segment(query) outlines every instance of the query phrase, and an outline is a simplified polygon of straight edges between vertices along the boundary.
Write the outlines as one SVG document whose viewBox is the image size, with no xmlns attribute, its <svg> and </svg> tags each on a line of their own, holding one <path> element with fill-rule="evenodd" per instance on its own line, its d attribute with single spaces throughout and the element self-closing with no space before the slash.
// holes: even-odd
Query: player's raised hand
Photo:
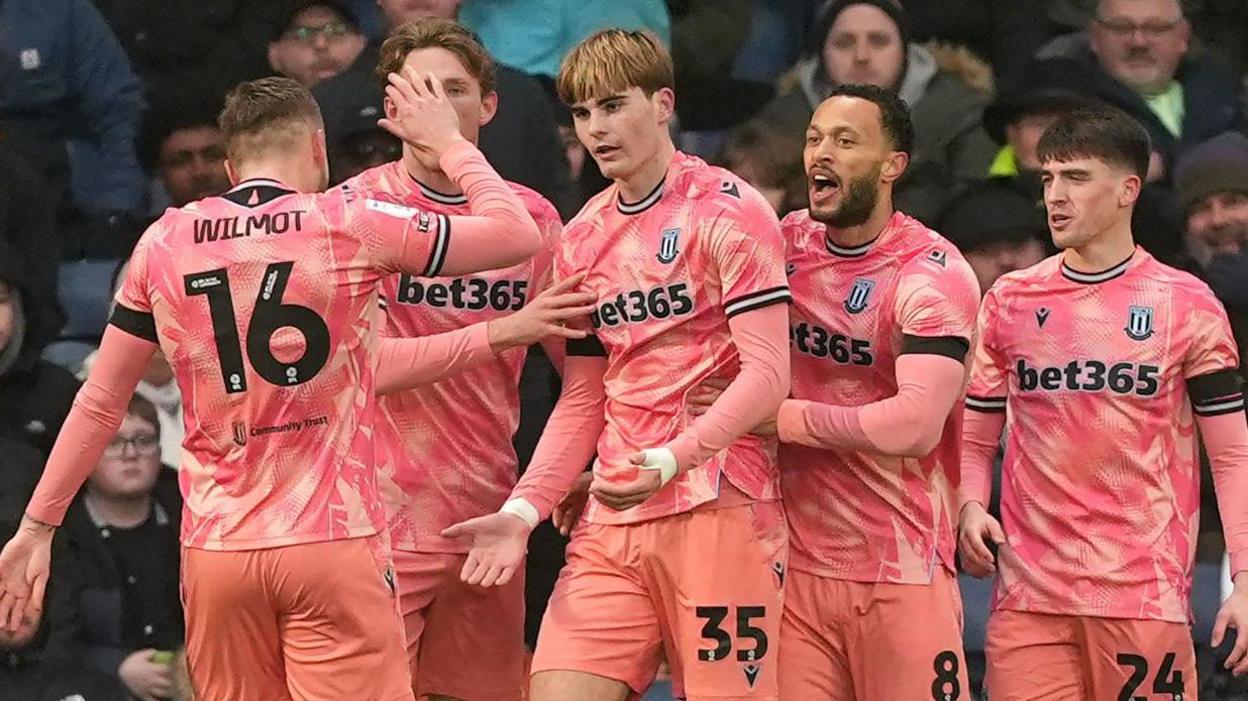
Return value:
<svg viewBox="0 0 1248 701">
<path fill-rule="evenodd" d="M 596 297 L 593 293 L 573 291 L 584 280 L 584 273 L 578 273 L 548 288 L 515 313 L 487 322 L 487 330 L 491 347 L 498 352 L 514 347 L 527 346 L 547 338 L 581 339 L 588 335 L 588 315 L 596 308 Z"/>
<path fill-rule="evenodd" d="M 577 524 L 583 512 L 588 500 L 590 487 L 593 477 L 593 472 L 585 472 L 580 475 L 569 491 L 554 508 L 551 515 L 552 522 L 555 527 L 563 536 L 568 537 Z"/>
<path fill-rule="evenodd" d="M 996 568 L 993 547 L 1005 544 L 1005 535 L 999 522 L 986 511 L 982 505 L 977 502 L 970 502 L 964 506 L 960 517 L 959 538 L 959 549 L 964 567 L 968 573 L 980 578 L 986 577 L 994 573 Z"/>
<path fill-rule="evenodd" d="M 1248 572 L 1239 572 L 1235 578 L 1235 585 L 1231 594 L 1222 605 L 1216 618 L 1211 640 L 1211 646 L 1217 648 L 1222 642 L 1229 627 L 1237 630 L 1236 642 L 1223 665 L 1236 676 L 1248 673 Z"/>
<path fill-rule="evenodd" d="M 377 121 L 379 125 L 417 150 L 436 158 L 453 145 L 465 140 L 460 131 L 458 115 L 446 95 L 438 78 L 431 73 L 419 77 L 412 69 L 405 67 L 402 72 L 389 74 L 386 95 L 394 110 L 387 110 L 387 115 L 393 114 Z"/>
<path fill-rule="evenodd" d="M 0 552 L 0 627 L 11 633 L 16 633 L 24 622 L 34 622 L 40 619 L 50 566 L 51 547 L 53 528 L 24 516 L 18 531 Z"/>
<path fill-rule="evenodd" d="M 485 587 L 506 585 L 514 575 L 523 560 L 530 531 L 529 525 L 521 518 L 509 513 L 497 512 L 488 515 L 475 518 L 450 526 L 442 532 L 442 536 L 449 538 L 471 538 L 472 544 L 461 573 L 461 580 L 467 584 Z"/>
</svg>

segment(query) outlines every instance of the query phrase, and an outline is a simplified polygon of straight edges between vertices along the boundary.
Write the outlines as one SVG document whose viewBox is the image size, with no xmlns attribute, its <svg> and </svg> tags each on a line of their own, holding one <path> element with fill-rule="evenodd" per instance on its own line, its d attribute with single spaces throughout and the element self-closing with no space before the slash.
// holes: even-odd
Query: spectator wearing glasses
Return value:
<svg viewBox="0 0 1248 701">
<path fill-rule="evenodd" d="M 73 567 L 60 569 L 75 606 L 73 629 L 88 668 L 118 678 L 137 699 L 165 699 L 174 696 L 175 675 L 171 660 L 184 641 L 183 613 L 179 596 L 179 534 L 181 507 L 175 472 L 162 468 L 160 454 L 160 424 L 153 404 L 136 395 L 129 404 L 127 415 L 67 515 L 61 534 L 70 548 Z"/>
<path fill-rule="evenodd" d="M 1077 60 L 1077 70 L 1084 71 L 1093 79 L 1095 96 L 1124 110 L 1147 128 L 1155 148 L 1162 154 L 1168 179 L 1176 158 L 1197 144 L 1237 126 L 1241 115 L 1239 92 L 1234 76 L 1220 66 L 1211 55 L 1190 49 L 1192 29 L 1179 0 L 1100 0 L 1086 36 L 1059 40 L 1042 51 L 1042 55 L 1063 55 Z"/>
<path fill-rule="evenodd" d="M 354 65 L 367 46 L 367 40 L 360 30 L 354 16 L 344 3 L 335 0 L 303 0 L 294 4 L 285 21 L 279 25 L 279 33 L 269 46 L 269 61 L 275 71 L 299 82 L 309 88 L 319 82 L 340 75 Z"/>
</svg>

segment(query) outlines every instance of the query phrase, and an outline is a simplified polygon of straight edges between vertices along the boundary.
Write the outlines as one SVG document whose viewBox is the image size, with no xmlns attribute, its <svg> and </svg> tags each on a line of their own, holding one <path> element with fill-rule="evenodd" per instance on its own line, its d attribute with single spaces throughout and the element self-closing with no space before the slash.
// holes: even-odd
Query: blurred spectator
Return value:
<svg viewBox="0 0 1248 701">
<path fill-rule="evenodd" d="M 341 74 L 354 64 L 366 46 L 367 42 L 349 9 L 339 0 L 300 0 L 294 4 L 283 22 L 279 26 L 274 40 L 269 44 L 268 55 L 270 64 L 278 73 L 296 80 L 307 87 Z"/>
<path fill-rule="evenodd" d="M 159 426 L 161 462 L 175 468 L 180 467 L 182 459 L 181 446 L 185 434 L 180 391 L 172 370 L 161 348 L 157 348 L 135 389 L 135 394 L 154 405 Z M 113 298 L 125 280 L 128 261 L 122 261 L 114 271 L 110 287 Z M 79 379 L 85 380 L 95 361 L 98 351 L 87 356 L 82 363 Z"/>
<path fill-rule="evenodd" d="M 1050 253 L 1049 233 L 1045 211 L 1036 207 L 1034 203 L 997 179 L 977 184 L 953 202 L 940 219 L 938 230 L 957 245 L 976 274 L 982 295 L 1002 274 L 1036 265 Z"/>
<path fill-rule="evenodd" d="M 466 0 L 460 3 L 445 2 L 435 3 L 444 6 L 459 4 L 459 20 L 477 33 L 496 61 L 530 75 L 552 79 L 557 75 L 562 59 L 572 47 L 595 32 L 604 28 L 642 29 L 654 32 L 666 46 L 671 44 L 670 18 L 664 0 L 529 0 L 525 2 L 501 2 L 497 0 Z M 386 7 L 412 6 L 403 0 L 378 0 L 388 16 L 394 12 Z M 736 0 L 716 0 L 730 3 Z"/>
<path fill-rule="evenodd" d="M 781 131 L 803 134 L 815 107 L 826 97 L 832 86 L 841 83 L 867 83 L 895 89 L 911 109 L 915 130 L 915 145 L 909 165 L 896 191 L 897 208 L 926 222 L 933 223 L 944 206 L 964 183 L 983 177 L 996 148 L 980 126 L 980 116 L 991 95 L 991 69 L 965 51 L 941 51 L 936 55 L 926 47 L 908 43 L 902 10 L 890 0 L 840 0 L 829 5 L 817 21 L 814 44 L 781 87 L 781 96 L 764 111 L 762 118 Z"/>
<path fill-rule="evenodd" d="M 141 87 L 122 49 L 95 7 L 87 0 L 4 0 L 0 5 L 0 121 L 7 139 L 46 182 L 52 206 L 61 209 L 72 205 L 87 213 L 141 212 L 147 187 L 135 154 L 134 143 L 143 104 Z"/>
<path fill-rule="evenodd" d="M 1248 242 L 1248 137 L 1236 132 L 1226 132 L 1192 149 L 1179 162 L 1176 178 L 1186 218 L 1185 242 L 1188 254 L 1199 268 L 1208 268 L 1216 256 L 1233 256 L 1240 253 Z M 1248 278 L 1248 268 L 1240 268 L 1241 275 Z"/>
<path fill-rule="evenodd" d="M 1059 56 L 1075 60 L 1074 70 L 1091 80 L 1091 94 L 1122 109 L 1146 126 L 1154 144 L 1163 157 L 1167 180 L 1178 155 L 1199 143 L 1239 124 L 1242 111 L 1236 79 L 1205 52 L 1189 51 L 1191 28 L 1179 0 L 1101 0 L 1086 34 L 1060 39 L 1042 50 L 1043 57 Z"/>
<path fill-rule="evenodd" d="M 801 133 L 782 133 L 755 119 L 746 123 L 732 133 L 717 159 L 717 164 L 730 170 L 758 189 L 781 217 L 790 212 L 808 206 L 807 181 L 802 158 L 803 142 Z"/>
<path fill-rule="evenodd" d="M 116 36 L 143 82 L 152 101 L 164 104 L 192 102 L 206 96 L 220 100 L 236 83 L 268 75 L 271 71 L 267 56 L 267 48 L 276 26 L 291 0 L 271 0 L 244 2 L 237 0 L 93 0 Z"/>
<path fill-rule="evenodd" d="M 1090 87 L 1092 78 L 1082 71 L 1070 59 L 1049 59 L 1030 62 L 1024 74 L 1023 87 L 1003 93 L 985 109 L 983 119 L 985 129 L 1001 146 L 987 173 L 999 187 L 1007 187 L 1043 211 L 1043 190 L 1036 147 L 1041 136 L 1057 116 L 1073 108 L 1095 102 Z M 1133 230 L 1137 241 L 1162 261 L 1175 262 L 1181 247 L 1181 220 L 1177 196 L 1163 183 L 1147 183 L 1142 191 L 1133 216 Z"/>
<path fill-rule="evenodd" d="M 505 178 L 536 190 L 552 202 L 567 219 L 579 209 L 581 203 L 568 177 L 568 168 L 555 124 L 555 118 L 546 94 L 536 79 L 502 65 L 497 65 L 495 90 L 499 97 L 499 108 L 491 122 L 482 128 L 479 146 L 495 169 Z M 375 76 L 377 47 L 373 46 L 363 52 L 357 65 L 338 76 L 317 84 L 313 89 L 325 120 L 328 145 L 333 150 L 348 150 L 352 147 L 342 140 L 358 132 L 360 121 L 383 112 L 383 77 Z M 458 2 L 430 0 L 378 0 L 390 26 L 426 17 L 454 19 Z"/>
<path fill-rule="evenodd" d="M 126 417 L 70 510 L 58 536 L 68 540 L 74 560 L 66 578 L 74 580 L 69 586 L 76 595 L 76 638 L 89 669 L 117 677 L 136 698 L 170 698 L 173 685 L 172 654 L 183 645 L 185 632 L 179 594 L 179 534 L 181 507 L 176 472 L 162 467 L 160 456 L 160 426 L 154 406 L 138 395 L 130 400 Z"/>
<path fill-rule="evenodd" d="M 55 215 L 49 204 L 46 187 L 39 175 L 18 155 L 6 134 L 0 129 L 0 246 L 8 245 L 7 255 L 17 256 L 22 270 L 26 271 L 26 280 L 31 292 L 25 301 L 28 333 L 45 343 L 53 339 L 66 320 L 58 298 L 58 272 L 61 261 L 59 236 L 55 224 Z"/>
<path fill-rule="evenodd" d="M 180 207 L 197 200 L 222 194 L 231 187 L 224 167 L 225 153 L 223 140 L 216 122 L 215 105 L 189 106 L 183 103 L 163 106 L 150 112 L 140 142 L 140 157 L 146 168 L 156 176 L 163 190 L 163 199 L 169 206 Z"/>
<path fill-rule="evenodd" d="M 332 183 L 340 183 L 370 168 L 397 160 L 402 156 L 402 142 L 388 132 L 378 127 L 377 122 L 381 115 L 377 107 L 365 104 L 354 113 L 345 115 L 329 151 Z"/>
<path fill-rule="evenodd" d="M 40 306 L 26 303 L 32 288 L 27 282 L 23 261 L 6 245 L 0 242 L 0 431 L 20 438 L 45 453 L 49 453 L 73 402 L 79 383 L 66 371 L 41 359 L 40 353 L 52 336 L 37 317 Z"/>
<path fill-rule="evenodd" d="M 1048 38 L 1044 9 L 1045 0 L 900 0 L 906 11 L 912 40 L 919 42 L 937 40 L 967 47 L 992 65 L 998 88 L 1015 88 L 1021 86 L 1026 63 L 1032 55 Z"/>
<path fill-rule="evenodd" d="M 755 13 L 752 0 L 668 0 L 667 5 L 671 15 L 671 51 L 675 68 L 675 90 L 679 98 L 676 106 L 681 130 L 720 130 L 736 126 L 761 110 L 774 96 L 773 81 L 762 82 L 738 77 L 734 69 L 738 57 L 751 33 L 752 20 L 763 13 Z"/>
</svg>

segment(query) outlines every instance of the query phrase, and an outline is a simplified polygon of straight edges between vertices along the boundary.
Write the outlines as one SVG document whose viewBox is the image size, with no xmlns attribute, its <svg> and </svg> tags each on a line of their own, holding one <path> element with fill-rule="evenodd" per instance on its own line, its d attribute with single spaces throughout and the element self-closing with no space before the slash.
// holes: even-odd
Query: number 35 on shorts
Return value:
<svg viewBox="0 0 1248 701">
<path fill-rule="evenodd" d="M 766 619 L 766 606 L 696 606 L 695 615 L 704 622 L 700 634 L 706 644 L 697 649 L 697 659 L 701 662 L 717 662 L 727 659 L 735 652 L 735 660 L 742 665 L 742 670 L 750 687 L 753 688 L 758 677 L 761 663 L 769 651 L 769 640 L 766 630 L 755 623 Z M 730 626 L 734 633 L 729 632 Z"/>
</svg>

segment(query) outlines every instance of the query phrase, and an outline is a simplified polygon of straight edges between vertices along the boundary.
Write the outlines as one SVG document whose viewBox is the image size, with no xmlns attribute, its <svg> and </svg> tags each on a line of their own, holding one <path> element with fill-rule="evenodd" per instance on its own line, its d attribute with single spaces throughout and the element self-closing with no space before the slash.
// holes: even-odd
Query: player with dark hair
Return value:
<svg viewBox="0 0 1248 701">
<path fill-rule="evenodd" d="M 1188 605 L 1199 516 L 1198 432 L 1211 461 L 1235 587 L 1217 617 L 1213 645 L 1219 644 L 1229 625 L 1240 632 L 1226 665 L 1239 675 L 1248 669 L 1248 434 L 1235 345 L 1224 309 L 1203 282 L 1162 264 L 1134 243 L 1130 218 L 1149 164 L 1149 136 L 1133 119 L 1110 107 L 1078 109 L 1056 120 L 1038 144 L 1050 233 L 1061 253 L 1027 269 L 1003 275 L 984 297 L 964 427 L 959 548 L 967 570 L 980 577 L 997 572 L 993 610 L 988 625 L 986 685 L 994 701 L 1061 698 L 1195 698 L 1197 683 Z M 986 512 L 992 489 L 992 464 L 1004 427 L 1007 435 L 1003 466 L 1000 523 Z"/>
</svg>

